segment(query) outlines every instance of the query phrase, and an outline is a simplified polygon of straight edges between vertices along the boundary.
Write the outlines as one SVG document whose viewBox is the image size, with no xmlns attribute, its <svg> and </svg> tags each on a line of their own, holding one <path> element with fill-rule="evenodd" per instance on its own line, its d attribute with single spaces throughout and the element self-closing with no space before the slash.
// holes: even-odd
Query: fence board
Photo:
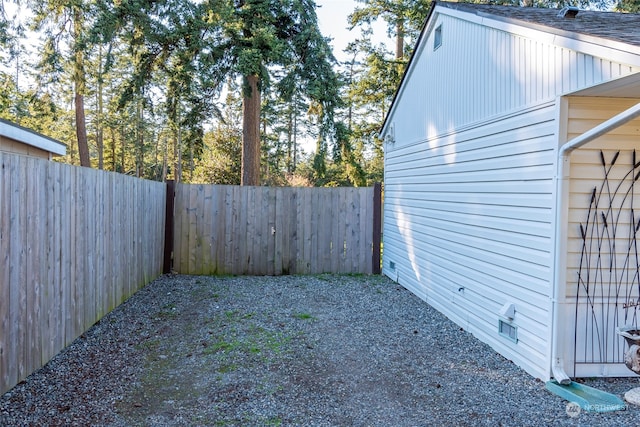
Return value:
<svg viewBox="0 0 640 427">
<path fill-rule="evenodd" d="M 0 153 L 0 394 L 4 393 L 32 372 L 39 368 L 111 309 L 161 272 L 162 267 L 165 196 L 165 184 L 5 153 Z"/>
<path fill-rule="evenodd" d="M 326 189 L 321 192 L 322 203 L 321 205 L 331 209 L 329 214 L 320 214 L 322 224 L 319 235 L 321 244 L 320 249 L 319 257 L 322 261 L 322 264 L 320 268 L 321 271 L 331 271 L 331 259 L 332 241 L 333 237 L 331 224 L 336 215 L 333 211 L 332 194 L 333 193 L 330 189 Z"/>
<path fill-rule="evenodd" d="M 289 247 L 286 253 L 287 254 L 286 271 L 287 274 L 293 274 L 295 271 L 295 267 L 298 242 L 298 222 L 297 207 L 299 196 L 299 192 L 294 192 L 289 200 L 289 222 L 285 226 L 288 240 L 287 243 Z M 288 198 L 284 196 L 286 200 Z"/>
<path fill-rule="evenodd" d="M 256 275 L 254 268 L 255 257 L 259 253 L 256 249 L 256 245 L 259 240 L 260 236 L 256 234 L 256 226 L 255 222 L 256 218 L 256 192 L 249 187 L 242 187 L 241 190 L 244 194 L 242 199 L 246 198 L 245 208 L 238 211 L 239 218 L 240 222 L 246 224 L 246 231 L 243 231 L 239 237 L 243 243 L 241 243 L 241 247 L 245 249 L 243 256 L 245 268 L 241 273 L 242 274 Z M 253 215 L 241 215 L 247 212 L 253 212 Z"/>
<path fill-rule="evenodd" d="M 232 220 L 230 224 L 231 240 L 232 249 L 231 256 L 227 261 L 227 267 L 235 274 L 248 274 L 248 261 L 247 256 L 248 250 L 245 238 L 247 234 L 249 225 L 246 220 L 241 214 L 242 210 L 247 211 L 249 208 L 249 194 L 246 190 L 246 188 L 233 186 L 231 203 L 233 208 L 232 215 Z"/>
<path fill-rule="evenodd" d="M 269 198 L 267 202 L 268 208 L 269 209 L 267 229 L 265 231 L 268 241 L 267 256 L 268 254 L 267 265 L 267 274 L 271 275 L 275 275 L 276 267 L 276 258 L 277 252 L 281 251 L 281 248 L 276 248 L 276 226 L 277 219 L 276 215 L 277 195 L 277 189 L 271 188 L 269 194 Z"/>
<path fill-rule="evenodd" d="M 26 195 L 27 200 L 26 207 L 27 222 L 26 225 L 26 240 L 27 238 L 26 250 L 25 275 L 32 278 L 31 282 L 24 288 L 26 293 L 26 320 L 27 324 L 26 333 L 27 333 L 26 352 L 27 357 L 26 364 L 26 371 L 30 372 L 39 366 L 38 362 L 39 356 L 38 352 L 40 339 L 40 329 L 35 325 L 39 325 L 40 311 L 40 303 L 39 298 L 41 277 L 40 276 L 40 268 L 41 262 L 39 250 L 39 240 L 41 240 L 37 234 L 37 230 L 40 230 L 39 223 L 39 217 L 40 213 L 38 196 L 41 192 L 32 190 L 35 186 L 30 182 L 30 188 Z M 28 181 L 37 181 L 39 171 L 37 163 L 32 159 L 28 159 L 27 168 L 31 173 L 26 177 Z"/>
<path fill-rule="evenodd" d="M 78 258 L 76 252 L 83 253 L 85 241 L 81 240 L 77 230 L 78 224 L 82 222 L 83 199 L 78 197 L 79 191 L 75 171 L 64 168 L 58 171 L 61 185 L 57 198 L 58 207 L 56 206 L 61 234 L 57 243 L 60 253 L 59 258 L 60 268 L 58 286 L 55 290 L 56 298 L 57 319 L 60 323 L 60 330 L 55 339 L 54 348 L 63 348 L 71 335 L 73 314 L 77 312 L 80 317 L 79 320 L 80 324 L 84 324 L 84 300 L 77 301 L 71 297 L 76 291 L 76 284 L 84 280 L 82 273 L 83 265 L 82 259 L 76 263 L 71 261 Z M 76 207 L 75 212 L 67 212 L 65 207 L 69 202 L 71 196 Z M 77 242 L 72 246 L 70 242 Z"/>
<path fill-rule="evenodd" d="M 205 208 L 201 213 L 202 219 L 200 226 L 202 233 L 202 244 L 203 248 L 202 269 L 210 273 L 212 270 L 212 261 L 214 254 L 214 249 L 212 231 L 210 225 L 213 221 L 213 217 L 216 207 L 213 202 L 213 187 L 209 186 L 204 186 L 203 189 L 204 204 Z"/>
<path fill-rule="evenodd" d="M 77 211 L 80 216 L 77 222 L 78 229 L 71 231 L 76 233 L 75 238 L 78 242 L 77 251 L 75 257 L 79 277 L 71 283 L 75 284 L 75 299 L 72 291 L 67 297 L 72 305 L 74 299 L 81 302 L 80 310 L 84 307 L 84 318 L 81 326 L 77 329 L 74 328 L 67 332 L 67 343 L 73 339 L 76 330 L 90 327 L 90 321 L 95 315 L 95 290 L 93 286 L 85 288 L 81 285 L 84 283 L 89 283 L 89 268 L 86 255 L 89 253 L 89 242 L 94 243 L 94 236 L 90 235 L 89 214 L 88 210 L 90 202 L 87 199 L 90 188 L 89 184 L 92 178 L 88 173 L 84 180 L 78 180 L 78 175 L 82 170 L 74 169 L 74 175 L 73 180 L 77 185 L 77 191 L 80 207 Z M 65 307 L 70 306 L 65 303 Z"/>
<path fill-rule="evenodd" d="M 174 270 L 184 274 L 249 274 L 256 275 L 337 273 L 371 273 L 372 249 L 373 188 L 283 188 L 191 185 L 179 183 L 176 187 L 174 239 Z"/>
<path fill-rule="evenodd" d="M 25 296 L 26 286 L 21 286 L 26 275 L 26 258 L 25 253 L 26 227 L 25 220 L 26 208 L 25 191 L 19 191 L 15 186 L 12 190 L 12 223 L 15 228 L 15 243 L 20 243 L 11 249 L 12 255 L 10 260 L 12 272 L 11 278 L 12 282 L 10 285 L 12 289 L 11 296 L 11 307 L 12 313 L 11 317 L 13 325 L 25 325 L 26 321 L 26 301 Z M 12 332 L 13 338 L 11 342 L 16 346 L 16 353 L 14 356 L 14 369 L 17 369 L 17 374 L 19 378 L 25 376 L 26 340 L 26 327 L 22 327 L 17 331 Z M 12 182 L 26 182 L 26 168 L 15 167 L 12 171 Z"/>
<path fill-rule="evenodd" d="M 37 205 L 36 212 L 38 220 L 37 225 L 33 231 L 37 239 L 37 250 L 38 254 L 35 262 L 38 269 L 38 288 L 35 297 L 38 305 L 37 312 L 37 318 L 33 326 L 37 331 L 32 350 L 34 359 L 32 369 L 36 369 L 42 365 L 43 361 L 42 350 L 45 343 L 47 330 L 42 327 L 47 317 L 46 309 L 46 301 L 41 297 L 45 292 L 46 286 L 48 282 L 47 271 L 48 273 L 47 258 L 48 236 L 46 233 L 38 234 L 41 230 L 46 230 L 48 219 L 47 195 L 46 190 L 37 191 Z M 46 180 L 46 170 L 40 162 L 35 162 L 37 172 L 32 175 L 36 183 L 39 183 L 41 189 Z"/>
<path fill-rule="evenodd" d="M 218 273 L 223 274 L 231 269 L 232 263 L 234 256 L 234 242 L 232 241 L 231 226 L 226 226 L 223 230 L 219 231 L 220 234 L 224 234 L 224 258 L 221 258 L 221 262 L 219 267 Z M 234 187 L 228 186 L 224 186 L 224 203 L 225 215 L 222 219 L 225 225 L 229 225 L 233 224 L 233 218 L 234 212 L 233 208 L 234 192 Z M 216 226 L 220 227 L 219 224 Z"/>
<path fill-rule="evenodd" d="M 115 227 L 114 233 L 113 252 L 120 255 L 115 257 L 114 267 L 114 281 L 113 286 L 116 305 L 120 303 L 124 298 L 122 285 L 123 281 L 121 276 L 124 274 L 124 270 L 123 265 L 126 261 L 123 256 L 124 252 L 123 248 L 124 242 L 122 235 L 124 227 L 123 220 L 125 209 L 123 204 L 124 200 L 117 195 L 116 190 L 122 183 L 123 177 L 115 175 L 113 178 L 115 182 L 112 193 L 112 200 L 113 208 L 112 212 L 113 223 Z"/>
<path fill-rule="evenodd" d="M 371 194 L 367 194 L 365 198 L 361 193 L 360 201 L 361 207 L 359 217 L 360 232 L 358 233 L 360 237 L 366 234 L 368 228 L 373 229 L 373 190 Z M 358 246 L 359 248 L 359 264 L 365 263 L 371 267 L 371 262 L 367 263 L 367 260 L 371 260 L 371 251 L 368 242 L 364 242 L 360 241 Z M 372 270 L 368 269 L 364 273 L 370 274 Z"/>
<path fill-rule="evenodd" d="M 346 237 L 347 213 L 347 204 L 348 188 L 341 188 L 338 197 L 338 201 L 336 204 L 338 227 L 336 231 L 336 238 L 338 246 L 338 251 L 336 256 L 338 260 L 338 267 L 337 272 L 344 273 L 348 271 L 346 259 L 347 255 L 346 248 L 347 235 Z"/>
<path fill-rule="evenodd" d="M 223 205 L 224 207 L 224 201 L 220 196 L 225 191 L 221 188 L 211 186 L 211 198 L 212 214 L 207 220 L 207 226 L 209 230 L 209 234 L 211 237 L 211 266 L 209 270 L 209 274 L 216 274 L 220 264 L 220 253 L 224 254 L 224 239 L 217 230 L 215 223 L 217 218 L 223 218 L 224 212 Z"/>
<path fill-rule="evenodd" d="M 320 263 L 318 262 L 319 256 L 319 233 L 321 229 L 321 213 L 319 210 L 309 209 L 312 220 L 310 224 L 305 227 L 305 231 L 308 235 L 308 260 L 314 260 L 313 264 L 307 260 L 308 268 L 311 274 L 317 274 L 321 272 L 320 267 Z M 308 207 L 320 205 L 320 192 L 308 190 L 308 196 L 309 200 Z"/>
<path fill-rule="evenodd" d="M 197 202 L 201 200 L 202 193 L 198 190 L 202 189 L 202 185 L 189 186 L 190 190 L 189 203 L 190 216 L 189 231 L 189 249 L 190 253 L 189 262 L 189 268 L 196 270 L 201 267 L 199 261 L 203 257 L 195 255 L 202 255 L 201 238 L 200 230 L 198 226 L 199 214 L 204 210 L 196 209 Z"/>
<path fill-rule="evenodd" d="M 61 236 L 55 231 L 60 229 L 57 221 L 59 217 L 56 213 L 57 201 L 57 194 L 60 190 L 60 185 L 57 167 L 49 167 L 47 170 L 47 178 L 45 182 L 45 189 L 47 193 L 47 207 L 49 211 L 47 215 L 47 226 L 46 230 L 47 236 L 47 281 L 45 285 L 44 299 L 42 305 L 46 307 L 46 322 L 43 328 L 46 332 L 43 344 L 43 363 L 55 354 L 54 327 L 57 321 L 56 291 L 59 281 L 59 274 L 60 270 L 59 259 L 57 256 L 59 248 L 57 239 Z"/>
<path fill-rule="evenodd" d="M 303 189 L 302 208 L 304 213 L 303 213 L 302 218 L 308 218 L 311 220 L 303 221 L 299 221 L 299 224 L 302 224 L 302 246 L 299 271 L 302 271 L 310 273 L 314 273 L 308 260 L 313 259 L 312 246 L 312 241 L 313 237 L 312 232 L 312 228 L 316 226 L 316 219 L 314 213 L 315 212 L 312 208 L 312 193 L 310 189 Z"/>
<path fill-rule="evenodd" d="M 2 159 L 2 168 L 3 184 L 0 189 L 3 193 L 1 198 L 2 202 L 0 213 L 2 216 L 0 220 L 2 241 L 0 255 L 3 267 L 0 274 L 0 280 L 6 285 L 1 287 L 0 294 L 2 298 L 0 302 L 0 313 L 2 317 L 2 330 L 0 334 L 3 351 L 0 355 L 2 378 L 2 384 L 4 388 L 17 382 L 17 370 L 15 366 L 15 357 L 16 350 L 12 340 L 15 339 L 12 324 L 12 286 L 11 250 L 12 244 L 11 239 L 14 238 L 12 221 L 15 219 L 12 215 L 13 194 L 11 188 L 13 175 L 14 163 L 11 156 L 4 155 Z"/>
</svg>

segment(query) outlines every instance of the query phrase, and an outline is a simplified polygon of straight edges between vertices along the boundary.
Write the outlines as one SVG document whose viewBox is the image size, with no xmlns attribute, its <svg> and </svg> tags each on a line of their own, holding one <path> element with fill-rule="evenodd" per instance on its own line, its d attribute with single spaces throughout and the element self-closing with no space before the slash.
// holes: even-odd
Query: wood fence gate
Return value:
<svg viewBox="0 0 640 427">
<path fill-rule="evenodd" d="M 165 273 L 171 270 L 183 274 L 204 274 L 263 275 L 336 273 L 349 273 L 380 274 L 381 202 L 381 184 L 366 188 L 289 188 L 179 184 L 168 183 L 168 200 L 174 199 L 176 205 L 167 207 L 167 242 L 174 242 L 165 249 Z M 172 228 L 170 223 L 171 216 L 175 220 Z"/>
</svg>

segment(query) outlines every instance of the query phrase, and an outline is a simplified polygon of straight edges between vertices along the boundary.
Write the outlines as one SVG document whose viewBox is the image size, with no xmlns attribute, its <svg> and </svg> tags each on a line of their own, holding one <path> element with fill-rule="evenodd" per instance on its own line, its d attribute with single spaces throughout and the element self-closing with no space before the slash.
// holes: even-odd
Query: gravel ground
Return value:
<svg viewBox="0 0 640 427">
<path fill-rule="evenodd" d="M 585 413 L 567 415 L 567 402 L 545 390 L 544 383 L 533 378 L 464 331 L 415 296 L 383 277 L 324 276 L 224 277 L 163 276 L 143 289 L 89 330 L 52 361 L 0 398 L 0 426 L 100 425 L 113 426 L 189 426 L 193 425 L 236 426 L 300 425 L 305 426 L 545 426 L 549 425 L 640 426 L 640 409 L 635 407 L 612 413 Z M 637 379 L 586 380 L 587 384 L 618 395 L 640 384 Z"/>
</svg>

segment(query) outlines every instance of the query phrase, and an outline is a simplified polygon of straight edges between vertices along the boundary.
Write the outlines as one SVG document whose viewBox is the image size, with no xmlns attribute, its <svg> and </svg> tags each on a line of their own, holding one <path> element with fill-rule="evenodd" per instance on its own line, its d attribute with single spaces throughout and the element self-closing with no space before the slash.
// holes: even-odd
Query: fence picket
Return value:
<svg viewBox="0 0 640 427">
<path fill-rule="evenodd" d="M 224 235 L 224 230 L 220 230 L 217 224 L 225 221 L 225 210 L 224 197 L 225 189 L 222 187 L 216 187 L 212 186 L 212 208 L 211 222 L 207 226 L 209 227 L 212 240 L 212 268 L 209 274 L 216 274 L 217 272 L 224 263 L 224 250 L 225 246 Z"/>
<path fill-rule="evenodd" d="M 23 287 L 26 291 L 27 341 L 26 352 L 27 357 L 26 364 L 26 371 L 30 372 L 40 366 L 38 362 L 39 356 L 38 352 L 41 332 L 39 328 L 40 320 L 40 303 L 39 299 L 41 278 L 40 273 L 41 260 L 39 250 L 40 237 L 37 232 L 39 228 L 40 214 L 39 197 L 40 191 L 36 191 L 36 187 L 32 182 L 38 180 L 39 174 L 38 164 L 31 159 L 27 160 L 27 168 L 30 172 L 27 177 L 30 189 L 26 195 L 26 212 L 27 216 L 26 231 L 26 241 L 25 283 Z"/>
<path fill-rule="evenodd" d="M 223 274 L 228 271 L 232 271 L 232 261 L 235 255 L 233 252 L 235 244 L 232 238 L 232 230 L 234 210 L 233 206 L 234 192 L 234 187 L 230 186 L 225 186 L 224 199 L 225 216 L 219 223 L 223 224 L 224 228 L 221 233 L 224 235 L 224 258 L 218 273 Z M 176 238 L 180 238 L 177 235 Z"/>
<path fill-rule="evenodd" d="M 11 353 L 13 352 L 10 339 L 11 325 L 9 317 L 11 308 L 10 299 L 10 290 L 9 286 L 10 280 L 9 258 L 10 238 L 10 205 L 11 199 L 7 197 L 10 193 L 11 183 L 9 171 L 11 167 L 11 157 L 0 153 L 0 193 L 3 197 L 0 197 L 0 261 L 3 267 L 0 271 L 0 289 L 0 390 L 6 390 L 15 381 L 12 377 L 13 373 L 9 371 Z"/>
<path fill-rule="evenodd" d="M 27 262 L 26 251 L 27 226 L 26 221 L 26 192 L 14 187 L 12 197 L 12 215 L 14 215 L 14 224 L 17 228 L 16 238 L 19 245 L 11 249 L 12 255 L 10 262 L 10 268 L 13 270 L 11 288 L 13 289 L 11 297 L 12 303 L 12 318 L 16 324 L 26 326 L 27 313 L 26 298 L 27 286 L 32 285 L 27 281 L 26 274 L 26 266 Z M 14 333 L 14 339 L 12 341 L 16 347 L 16 367 L 18 377 L 22 377 L 26 374 L 27 342 L 27 328 L 23 327 Z M 13 182 L 26 182 L 27 174 L 27 167 L 16 167 L 13 171 Z"/>
</svg>

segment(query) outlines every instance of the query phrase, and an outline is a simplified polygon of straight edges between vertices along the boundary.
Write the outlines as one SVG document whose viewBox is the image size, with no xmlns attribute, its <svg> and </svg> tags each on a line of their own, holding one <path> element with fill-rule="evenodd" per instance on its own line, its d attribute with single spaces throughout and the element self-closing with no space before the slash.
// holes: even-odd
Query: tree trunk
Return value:
<svg viewBox="0 0 640 427">
<path fill-rule="evenodd" d="M 404 22 L 402 19 L 398 19 L 396 26 L 396 59 L 401 59 L 404 55 Z"/>
<path fill-rule="evenodd" d="M 110 139 L 109 148 L 111 152 L 111 171 L 116 172 L 117 170 L 117 165 L 116 144 L 117 143 L 116 138 L 115 131 L 113 126 L 112 126 L 108 129 L 110 129 Z"/>
<path fill-rule="evenodd" d="M 298 153 L 297 146 L 298 148 L 297 139 L 297 130 L 298 126 L 297 121 L 297 106 L 294 114 L 293 133 L 293 165 L 292 172 L 295 172 L 297 167 L 297 151 Z"/>
<path fill-rule="evenodd" d="M 144 177 L 144 145 L 143 122 L 144 118 L 142 108 L 143 110 L 142 101 L 138 99 L 136 110 L 136 146 L 136 177 Z"/>
<path fill-rule="evenodd" d="M 84 107 L 85 75 L 84 70 L 84 55 L 82 50 L 77 46 L 82 29 L 82 16 L 79 8 L 74 8 L 74 30 L 73 34 L 75 46 L 74 71 L 75 101 L 75 108 L 76 130 L 79 157 L 81 166 L 87 167 L 91 167 L 86 127 L 86 121 Z"/>
<path fill-rule="evenodd" d="M 178 126 L 176 129 L 176 133 L 174 141 L 174 179 L 176 183 L 182 182 L 182 149 L 181 128 Z"/>
<path fill-rule="evenodd" d="M 103 88 L 102 51 L 102 47 L 100 44 L 99 49 L 98 66 L 97 91 L 96 93 L 98 110 L 96 120 L 96 146 L 98 154 L 98 169 L 103 170 L 104 168 L 104 146 L 102 118 L 103 118 Z"/>
<path fill-rule="evenodd" d="M 83 95 L 79 93 L 76 88 L 75 101 L 76 134 L 77 136 L 78 150 L 80 161 L 80 165 L 86 167 L 91 167 L 88 145 L 87 137 Z"/>
<path fill-rule="evenodd" d="M 168 149 L 166 139 L 165 140 L 163 152 L 162 174 L 162 176 L 161 182 L 166 182 L 167 178 L 168 170 L 168 157 L 167 159 L 168 153 Z"/>
<path fill-rule="evenodd" d="M 243 98 L 243 126 L 242 149 L 241 185 L 260 185 L 260 93 L 258 87 L 258 81 L 259 77 L 256 75 L 250 75 L 245 78 L 246 82 Z"/>
<path fill-rule="evenodd" d="M 126 174 L 127 174 L 125 153 L 127 153 L 127 138 L 124 126 L 123 124 L 120 129 L 121 148 L 120 157 L 121 169 L 121 173 Z"/>
<path fill-rule="evenodd" d="M 287 142 L 286 163 L 286 167 L 287 173 L 292 173 L 293 168 L 292 165 L 292 155 L 293 133 L 293 105 L 290 105 L 288 111 L 287 134 Z"/>
</svg>

